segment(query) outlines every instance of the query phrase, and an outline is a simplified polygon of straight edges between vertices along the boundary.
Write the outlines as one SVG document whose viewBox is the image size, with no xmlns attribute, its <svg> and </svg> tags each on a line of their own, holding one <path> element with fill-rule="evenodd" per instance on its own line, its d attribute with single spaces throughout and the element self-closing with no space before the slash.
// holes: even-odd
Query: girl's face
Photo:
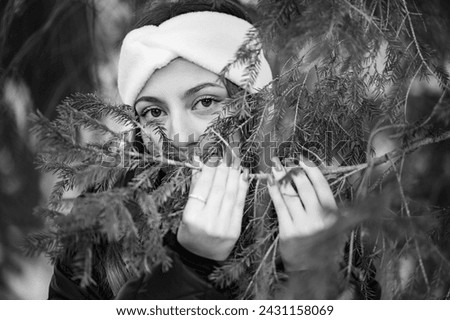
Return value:
<svg viewBox="0 0 450 320">
<path fill-rule="evenodd" d="M 145 134 L 143 134 L 143 141 L 146 145 L 150 138 L 155 145 L 160 147 L 162 142 L 159 134 L 154 128 L 158 127 L 163 128 L 168 138 L 172 140 L 173 145 L 177 147 L 192 148 L 196 145 L 200 136 L 218 115 L 222 107 L 221 102 L 229 96 L 225 87 L 216 74 L 183 59 L 179 58 L 174 60 L 163 68 L 155 71 L 139 95 L 134 106 L 139 118 L 140 123 L 145 127 Z"/>
</svg>

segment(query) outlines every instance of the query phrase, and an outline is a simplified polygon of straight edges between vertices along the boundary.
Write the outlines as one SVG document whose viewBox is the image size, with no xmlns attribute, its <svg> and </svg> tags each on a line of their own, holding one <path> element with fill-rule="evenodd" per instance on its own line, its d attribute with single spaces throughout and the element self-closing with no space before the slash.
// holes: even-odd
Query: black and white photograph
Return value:
<svg viewBox="0 0 450 320">
<path fill-rule="evenodd" d="M 0 0 L 0 299 L 7 300 L 259 300 L 262 305 L 252 313 L 259 316 L 333 315 L 333 300 L 449 300 L 450 292 L 450 1 L 444 0 Z M 289 304 L 274 307 L 268 302 L 283 300 Z"/>
</svg>

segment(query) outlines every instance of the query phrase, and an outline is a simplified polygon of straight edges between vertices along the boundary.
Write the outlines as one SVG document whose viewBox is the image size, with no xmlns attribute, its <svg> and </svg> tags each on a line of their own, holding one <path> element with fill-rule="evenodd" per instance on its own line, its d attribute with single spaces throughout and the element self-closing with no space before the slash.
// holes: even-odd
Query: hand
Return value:
<svg viewBox="0 0 450 320">
<path fill-rule="evenodd" d="M 297 190 L 288 182 L 279 184 L 278 181 L 284 177 L 292 168 L 286 168 L 282 166 L 279 159 L 275 157 L 272 160 L 276 165 L 272 170 L 275 180 L 271 177 L 269 178 L 268 189 L 276 210 L 279 224 L 279 246 L 282 260 L 286 271 L 295 271 L 308 269 L 308 264 L 298 252 L 299 244 L 301 238 L 315 233 L 329 227 L 335 220 L 335 216 L 328 214 L 329 212 L 337 210 L 337 206 L 330 188 L 327 181 L 324 177 L 319 169 L 311 163 L 308 164 L 300 162 L 301 171 L 293 175 L 293 181 Z"/>
<path fill-rule="evenodd" d="M 248 169 L 241 173 L 239 160 L 235 159 L 232 166 L 228 167 L 223 160 L 219 166 L 202 165 L 202 171 L 193 176 L 190 196 L 183 213 L 182 220 L 177 235 L 178 242 L 186 249 L 197 255 L 217 261 L 223 261 L 228 257 L 240 235 L 245 199 L 248 188 Z"/>
</svg>

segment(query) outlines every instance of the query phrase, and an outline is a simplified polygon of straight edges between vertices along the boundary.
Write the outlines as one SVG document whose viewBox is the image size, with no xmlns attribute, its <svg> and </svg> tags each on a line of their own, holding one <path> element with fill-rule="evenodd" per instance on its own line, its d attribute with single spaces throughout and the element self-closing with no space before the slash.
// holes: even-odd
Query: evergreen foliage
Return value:
<svg viewBox="0 0 450 320">
<path fill-rule="evenodd" d="M 436 30 L 448 30 L 448 19 L 436 24 L 429 12 L 422 10 L 421 3 L 407 0 L 347 0 L 283 1 L 261 0 L 256 9 L 258 16 L 256 26 L 237 54 L 235 63 L 247 63 L 249 86 L 258 71 L 256 36 L 261 36 L 268 51 L 276 54 L 274 65 L 283 65 L 271 86 L 252 96 L 242 91 L 227 100 L 220 117 L 201 138 L 200 143 L 209 142 L 211 148 L 200 155 L 203 162 L 226 149 L 236 131 L 244 138 L 239 147 L 244 166 L 252 168 L 252 186 L 247 198 L 242 234 L 231 256 L 223 266 L 215 270 L 211 277 L 216 285 L 234 287 L 240 298 L 374 298 L 374 278 L 381 287 L 382 298 L 448 299 L 450 295 L 450 258 L 449 209 L 417 191 L 412 170 L 423 149 L 427 146 L 450 138 L 449 121 L 448 74 L 444 67 L 447 58 L 446 43 L 428 36 L 427 26 Z M 40 138 L 40 169 L 58 174 L 60 179 L 53 191 L 48 208 L 41 208 L 38 213 L 50 222 L 48 231 L 29 237 L 31 251 L 48 253 L 54 260 L 66 250 L 77 253 L 77 274 L 83 286 L 91 281 L 93 248 L 107 241 L 117 246 L 127 266 L 134 273 L 148 272 L 159 262 L 168 268 L 171 262 L 163 243 L 164 235 L 177 229 L 186 201 L 193 167 L 186 156 L 168 148 L 161 154 L 140 148 L 127 137 L 135 130 L 144 134 L 129 106 L 108 104 L 94 95 L 77 94 L 66 100 L 59 106 L 57 119 L 51 122 L 39 113 L 34 116 L 34 131 Z M 305 239 L 299 251 L 311 267 L 308 272 L 286 275 L 279 267 L 277 219 L 267 193 L 266 180 L 271 164 L 264 160 L 274 155 L 278 156 L 286 163 L 303 155 L 320 166 L 340 203 L 340 211 L 337 221 L 331 228 Z M 416 120 L 411 117 L 411 87 L 416 79 L 433 79 L 440 85 L 441 96 L 427 116 Z M 62 193 L 76 186 L 83 190 L 83 196 L 73 200 L 73 209 L 69 215 L 61 214 Z M 373 143 L 381 132 L 397 143 L 395 149 L 380 157 Z M 80 141 L 79 130 L 94 130 L 107 137 L 106 142 L 85 144 Z M 109 116 L 128 127 L 123 133 L 114 132 L 101 121 Z M 268 133 L 273 144 L 264 145 Z M 433 1 L 431 6 L 439 8 L 440 1 Z"/>
<path fill-rule="evenodd" d="M 33 167 L 33 155 L 17 127 L 11 107 L 5 101 L 0 100 L 0 150 L 0 299 L 18 299 L 10 285 L 10 276 L 21 272 L 21 266 L 20 259 L 22 251 L 23 237 L 32 230 L 34 231 L 41 227 L 41 221 L 32 215 L 33 207 L 38 205 L 40 196 L 38 186 L 38 173 Z"/>
<path fill-rule="evenodd" d="M 94 28 L 96 17 L 94 1 L 86 0 L 73 1 L 49 0 L 36 0 L 28 1 L 6 0 L 0 2 L 0 18 L 1 22 L 0 35 L 0 84 L 12 79 L 22 82 L 26 85 L 35 108 L 41 111 L 49 118 L 54 118 L 55 107 L 64 97 L 74 92 L 89 92 L 97 82 L 97 78 L 92 69 L 92 65 L 100 60 L 101 46 L 100 39 L 94 37 L 95 32 Z"/>
</svg>

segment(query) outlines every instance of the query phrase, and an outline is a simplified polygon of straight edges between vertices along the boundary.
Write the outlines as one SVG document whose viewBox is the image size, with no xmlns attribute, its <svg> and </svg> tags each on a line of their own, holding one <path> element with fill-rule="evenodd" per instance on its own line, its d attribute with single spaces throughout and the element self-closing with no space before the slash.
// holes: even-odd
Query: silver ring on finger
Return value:
<svg viewBox="0 0 450 320">
<path fill-rule="evenodd" d="M 206 199 L 205 199 L 202 197 L 194 194 L 190 194 L 189 197 L 189 198 L 198 200 L 199 201 L 205 204 L 206 204 Z"/>
<path fill-rule="evenodd" d="M 298 197 L 298 194 L 294 194 L 282 193 L 283 196 L 290 197 Z"/>
</svg>

